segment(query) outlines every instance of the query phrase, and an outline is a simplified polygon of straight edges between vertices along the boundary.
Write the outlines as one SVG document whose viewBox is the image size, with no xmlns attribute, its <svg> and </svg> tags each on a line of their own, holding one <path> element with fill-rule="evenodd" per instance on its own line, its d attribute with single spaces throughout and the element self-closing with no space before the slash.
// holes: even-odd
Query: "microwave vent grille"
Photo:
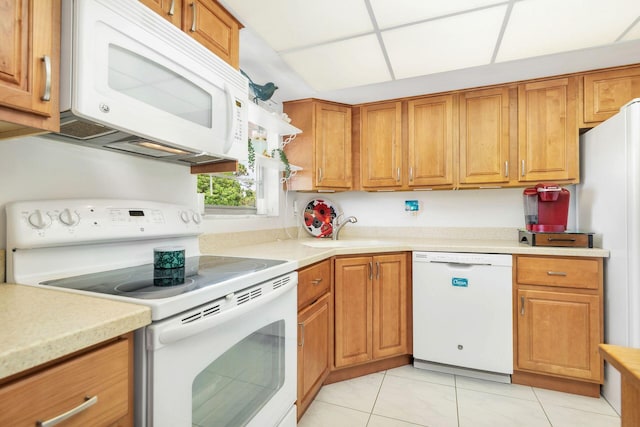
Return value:
<svg viewBox="0 0 640 427">
<path fill-rule="evenodd" d="M 95 123 L 76 120 L 72 120 L 60 124 L 60 133 L 69 137 L 81 140 L 86 140 L 113 133 L 117 131 Z"/>
</svg>

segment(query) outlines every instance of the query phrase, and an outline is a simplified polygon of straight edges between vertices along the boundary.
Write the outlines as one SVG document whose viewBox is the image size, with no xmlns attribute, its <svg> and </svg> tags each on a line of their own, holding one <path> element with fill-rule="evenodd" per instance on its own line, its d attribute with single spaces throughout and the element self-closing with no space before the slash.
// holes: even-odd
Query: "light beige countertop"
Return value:
<svg viewBox="0 0 640 427">
<path fill-rule="evenodd" d="M 519 243 L 515 240 L 420 238 L 402 238 L 374 237 L 370 239 L 359 237 L 346 237 L 336 242 L 326 239 L 307 238 L 284 240 L 273 242 L 234 247 L 226 249 L 218 247 L 208 250 L 206 243 L 201 245 L 201 252 L 207 254 L 278 259 L 296 261 L 299 268 L 315 263 L 332 256 L 404 251 L 427 251 L 516 254 L 592 257 L 608 257 L 610 251 L 598 248 L 534 247 Z"/>
<path fill-rule="evenodd" d="M 0 378 L 4 378 L 82 349 L 129 332 L 149 324 L 151 320 L 151 312 L 148 307 L 72 293 L 14 284 L 0 284 Z"/>
</svg>

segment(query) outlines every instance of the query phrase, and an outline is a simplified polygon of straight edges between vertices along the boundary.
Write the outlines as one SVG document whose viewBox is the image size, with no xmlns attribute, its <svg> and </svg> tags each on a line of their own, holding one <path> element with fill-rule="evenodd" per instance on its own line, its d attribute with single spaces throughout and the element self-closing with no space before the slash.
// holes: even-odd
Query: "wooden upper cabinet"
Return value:
<svg viewBox="0 0 640 427">
<path fill-rule="evenodd" d="M 385 103 L 368 105 L 361 107 L 361 138 L 360 142 L 361 182 L 362 187 L 366 189 L 402 187 L 402 163 L 403 159 L 402 136 L 402 113 L 401 102 L 387 102 Z"/>
<path fill-rule="evenodd" d="M 352 188 L 351 109 L 346 105 L 311 99 L 285 102 L 282 109 L 292 120 L 291 124 L 302 130 L 293 143 L 286 145 L 285 151 L 290 162 L 303 168 L 290 180 L 289 189 L 296 191 L 335 190 L 348 190 Z"/>
<path fill-rule="evenodd" d="M 208 49 L 235 68 L 239 68 L 239 31 L 242 26 L 224 7 L 214 0 L 139 0 L 144 4 L 184 31 Z"/>
<path fill-rule="evenodd" d="M 454 95 L 444 95 L 413 100 L 409 101 L 407 110 L 408 120 L 408 187 L 453 186 L 453 178 L 454 116 L 453 107 Z"/>
<path fill-rule="evenodd" d="M 496 87 L 498 88 L 465 92 L 460 95 L 459 106 L 459 184 L 500 184 L 509 182 L 510 140 L 510 93 L 508 87 Z"/>
<path fill-rule="evenodd" d="M 584 75 L 583 80 L 583 115 L 582 119 L 584 127 L 592 127 L 605 120 L 617 113 L 621 107 L 631 100 L 640 97 L 640 66 L 622 69 L 592 73 Z"/>
<path fill-rule="evenodd" d="M 578 133 L 576 100 L 577 96 L 577 76 L 520 84 L 518 90 L 518 146 L 519 182 L 553 181 L 577 183 L 579 179 L 578 154 Z"/>
<path fill-rule="evenodd" d="M 183 0 L 139 0 L 145 5 L 160 15 L 177 27 L 182 29 L 182 8 Z"/>
<path fill-rule="evenodd" d="M 188 0 L 184 3 L 188 5 L 183 11 L 184 20 L 183 25 L 183 30 L 190 34 L 192 37 L 235 68 L 239 68 L 239 30 L 241 26 L 238 21 L 216 2 L 212 0 Z"/>
<path fill-rule="evenodd" d="M 31 133 L 26 127 L 51 131 L 59 131 L 59 44 L 60 0 L 18 0 L 0 2 L 0 88 L 0 137 Z"/>
</svg>

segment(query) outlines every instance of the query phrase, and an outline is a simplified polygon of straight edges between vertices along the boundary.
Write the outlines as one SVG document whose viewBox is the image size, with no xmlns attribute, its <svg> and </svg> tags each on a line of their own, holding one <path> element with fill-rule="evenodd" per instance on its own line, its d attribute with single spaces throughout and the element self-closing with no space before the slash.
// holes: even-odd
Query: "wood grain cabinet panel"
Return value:
<svg viewBox="0 0 640 427">
<path fill-rule="evenodd" d="M 393 356 L 402 355 L 408 353 L 408 302 L 407 257 L 405 253 L 380 255 L 340 258 L 335 260 L 335 352 L 334 363 L 336 368 L 340 368 Z"/>
<path fill-rule="evenodd" d="M 459 115 L 459 184 L 501 184 L 509 182 L 510 138 L 509 128 L 510 108 L 509 88 L 504 87 L 466 92 L 460 94 Z"/>
<path fill-rule="evenodd" d="M 453 186 L 453 159 L 454 137 L 453 131 L 454 123 L 453 103 L 454 95 L 445 95 L 425 98 L 409 101 L 407 110 L 408 120 L 408 161 L 409 165 L 408 178 L 408 186 L 413 187 L 428 187 L 437 186 L 442 188 Z"/>
<path fill-rule="evenodd" d="M 578 183 L 579 179 L 578 166 L 578 135 L 576 97 L 577 93 L 577 76 L 533 82 L 519 85 L 518 102 L 518 144 L 519 182 L 539 181 L 557 181 Z"/>
<path fill-rule="evenodd" d="M 183 0 L 138 0 L 141 2 L 159 15 L 163 17 L 177 27 L 182 29 L 182 18 Z"/>
<path fill-rule="evenodd" d="M 616 114 L 620 109 L 623 106 L 632 99 L 640 97 L 640 67 L 629 68 L 585 74 L 583 78 L 583 121 L 586 126 L 592 127 Z"/>
<path fill-rule="evenodd" d="M 298 270 L 298 340 L 297 415 L 300 419 L 320 389 L 323 383 L 329 374 L 332 365 L 333 335 L 333 301 L 331 292 L 333 275 L 332 266 L 332 260 L 328 259 Z"/>
<path fill-rule="evenodd" d="M 133 397 L 130 393 L 133 389 L 131 366 L 132 356 L 131 338 L 110 344 L 8 384 L 0 388 L 0 426 L 34 426 L 39 421 L 44 422 L 81 405 L 89 398 L 98 397 L 95 403 L 65 421 L 64 427 L 81 426 L 131 426 L 133 418 Z"/>
<path fill-rule="evenodd" d="M 298 318 L 299 335 L 298 342 L 298 387 L 297 391 L 298 415 L 299 419 L 313 399 L 330 371 L 330 341 L 332 336 L 330 328 L 331 304 L 331 294 L 327 293 L 316 302 L 299 313 Z"/>
<path fill-rule="evenodd" d="M 34 132 L 23 129 L 26 127 L 40 130 L 59 131 L 59 44 L 60 0 L 19 0 L 0 2 L 0 78 L 0 137 L 7 137 Z"/>
<path fill-rule="evenodd" d="M 525 290 L 519 290 L 517 295 L 520 302 L 520 314 L 518 318 L 518 368 L 575 378 L 599 381 L 601 377 L 601 359 L 598 352 L 598 345 L 601 339 L 600 297 L 596 295 L 588 295 L 568 293 Z"/>
<path fill-rule="evenodd" d="M 599 396 L 603 375 L 603 362 L 597 348 L 603 339 L 603 259 L 596 258 L 514 255 L 514 289 L 513 314 L 515 329 L 514 344 L 515 364 L 511 382 L 592 396 Z"/>
<path fill-rule="evenodd" d="M 362 187 L 366 189 L 388 188 L 401 187 L 403 183 L 402 176 L 403 153 L 402 138 L 402 110 L 400 102 L 388 102 L 377 104 L 367 105 L 361 108 L 361 139 L 360 143 L 361 181 Z"/>
<path fill-rule="evenodd" d="M 227 10 L 214 0 L 139 0 L 148 7 L 181 29 L 234 68 L 239 69 L 239 31 L 242 26 Z"/>
<path fill-rule="evenodd" d="M 292 124 L 303 131 L 293 142 L 285 147 L 285 151 L 290 162 L 302 167 L 289 183 L 289 190 L 300 191 L 331 190 L 342 191 L 352 189 L 351 107 L 345 105 L 312 99 L 306 99 L 284 103 L 283 110 L 292 120 Z"/>
</svg>

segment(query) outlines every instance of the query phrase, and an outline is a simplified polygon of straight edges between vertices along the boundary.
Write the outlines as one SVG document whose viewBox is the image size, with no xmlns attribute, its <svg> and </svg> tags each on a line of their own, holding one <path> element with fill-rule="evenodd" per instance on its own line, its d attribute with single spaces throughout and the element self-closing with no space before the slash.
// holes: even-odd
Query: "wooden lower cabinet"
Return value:
<svg viewBox="0 0 640 427">
<path fill-rule="evenodd" d="M 299 335 L 298 344 L 298 388 L 297 392 L 298 414 L 298 420 L 312 401 L 330 371 L 330 355 L 329 351 L 331 335 L 330 327 L 331 307 L 331 294 L 325 294 L 322 298 L 299 313 L 298 318 Z"/>
<path fill-rule="evenodd" d="M 298 350 L 297 395 L 297 417 L 300 419 L 320 389 L 328 375 L 332 364 L 331 360 L 333 335 L 333 303 L 331 291 L 332 279 L 332 260 L 328 259 L 302 269 L 298 273 Z"/>
<path fill-rule="evenodd" d="M 603 341 L 602 258 L 572 258 L 533 256 L 516 256 L 514 264 L 514 284 L 515 364 L 512 382 L 594 396 L 598 396 L 603 377 L 603 362 L 597 347 Z"/>
<path fill-rule="evenodd" d="M 63 422 L 64 427 L 81 426 L 133 426 L 133 337 L 130 333 L 126 338 L 118 340 L 46 368 L 29 374 L 7 383 L 0 387 L 0 426 L 30 426 L 39 425 L 75 408 L 79 408 L 78 412 Z"/>
<path fill-rule="evenodd" d="M 335 262 L 335 345 L 334 364 L 335 368 L 342 368 L 394 356 L 407 354 L 409 350 L 408 339 L 408 261 L 405 253 L 337 258 Z"/>
</svg>

